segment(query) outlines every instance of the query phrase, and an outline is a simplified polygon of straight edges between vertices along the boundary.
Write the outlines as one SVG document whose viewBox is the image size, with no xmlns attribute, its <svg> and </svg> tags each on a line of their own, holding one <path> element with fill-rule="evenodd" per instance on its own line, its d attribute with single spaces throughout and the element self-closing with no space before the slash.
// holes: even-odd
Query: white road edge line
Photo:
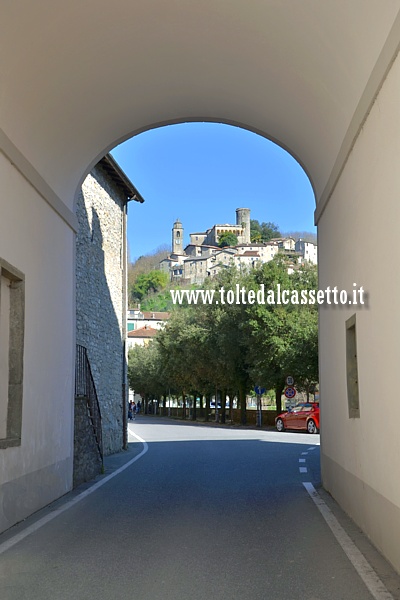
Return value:
<svg viewBox="0 0 400 600">
<path fill-rule="evenodd" d="M 369 563 L 350 538 L 327 505 L 310 482 L 302 482 L 305 488 L 326 522 L 338 542 L 359 575 L 375 600 L 395 600 Z"/>
<path fill-rule="evenodd" d="M 31 534 L 35 532 L 43 526 L 94 492 L 129 467 L 143 456 L 148 450 L 148 444 L 140 437 L 129 429 L 129 433 L 145 446 L 139 454 L 119 468 L 96 483 L 89 488 L 82 492 L 67 503 L 51 512 L 6 541 L 0 544 L 0 555 Z"/>
</svg>

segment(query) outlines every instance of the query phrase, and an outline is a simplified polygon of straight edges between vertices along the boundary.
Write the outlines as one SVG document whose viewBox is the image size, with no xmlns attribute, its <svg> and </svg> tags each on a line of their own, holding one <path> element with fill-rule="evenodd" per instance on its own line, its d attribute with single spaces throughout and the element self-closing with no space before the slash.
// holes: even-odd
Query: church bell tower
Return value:
<svg viewBox="0 0 400 600">
<path fill-rule="evenodd" d="M 178 218 L 174 224 L 172 230 L 172 254 L 184 254 L 183 246 L 184 242 L 183 237 L 184 232 L 182 224 Z"/>
</svg>

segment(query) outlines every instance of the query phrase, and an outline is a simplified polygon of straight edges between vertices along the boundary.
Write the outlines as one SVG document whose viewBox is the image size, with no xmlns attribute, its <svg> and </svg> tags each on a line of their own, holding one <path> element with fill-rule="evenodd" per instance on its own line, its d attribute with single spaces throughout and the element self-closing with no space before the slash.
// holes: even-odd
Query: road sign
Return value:
<svg viewBox="0 0 400 600">
<path fill-rule="evenodd" d="M 294 387 L 290 386 L 286 387 L 284 394 L 286 398 L 291 399 L 295 397 L 296 395 L 296 390 Z"/>
<path fill-rule="evenodd" d="M 291 376 L 287 376 L 286 381 L 286 385 L 289 386 L 293 386 L 294 382 L 294 378 Z"/>
<path fill-rule="evenodd" d="M 255 385 L 254 390 L 257 395 L 261 395 L 265 393 L 266 389 L 260 386 L 256 386 Z"/>
</svg>

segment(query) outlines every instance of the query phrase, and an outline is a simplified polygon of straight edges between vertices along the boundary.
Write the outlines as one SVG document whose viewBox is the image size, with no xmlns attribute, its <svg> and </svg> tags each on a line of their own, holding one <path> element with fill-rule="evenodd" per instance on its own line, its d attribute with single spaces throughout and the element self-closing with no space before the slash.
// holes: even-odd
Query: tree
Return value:
<svg viewBox="0 0 400 600">
<path fill-rule="evenodd" d="M 318 382 L 319 376 L 318 353 L 318 312 L 317 305 L 302 305 L 294 308 L 292 312 L 291 345 L 288 354 L 288 359 L 293 371 L 296 375 L 296 386 L 306 391 L 308 396 L 310 388 Z M 293 288 L 299 290 L 317 290 L 318 284 L 317 267 L 314 265 L 307 264 L 293 274 Z"/>
<path fill-rule="evenodd" d="M 250 220 L 250 237 L 251 241 L 256 243 L 267 242 L 273 238 L 281 237 L 281 234 L 277 225 L 271 222 L 266 223 L 264 222 L 260 224 L 258 220 Z"/>
<path fill-rule="evenodd" d="M 160 361 L 158 347 L 155 340 L 144 346 L 135 346 L 129 350 L 128 357 L 128 377 L 129 387 L 139 393 L 144 399 L 146 409 L 149 398 L 158 398 L 165 393 L 165 378 Z"/>
<path fill-rule="evenodd" d="M 132 289 L 139 275 L 149 273 L 155 269 L 159 269 L 160 261 L 167 257 L 170 251 L 169 245 L 161 245 L 152 252 L 141 256 L 128 264 L 128 283 L 129 297 L 133 297 L 132 293 Z"/>
<path fill-rule="evenodd" d="M 298 305 L 290 303 L 286 305 L 278 304 L 252 305 L 248 310 L 250 334 L 254 341 L 250 353 L 252 375 L 265 387 L 275 388 L 277 409 L 281 411 L 281 396 L 283 392 L 287 375 L 292 375 L 299 386 L 307 387 L 318 380 L 318 313 L 316 305 Z M 264 284 L 266 290 L 277 291 L 278 282 L 282 289 L 286 289 L 299 295 L 302 289 L 317 289 L 317 272 L 314 265 L 306 266 L 292 275 L 288 275 L 285 257 L 278 257 L 253 273 L 257 286 Z"/>
<path fill-rule="evenodd" d="M 306 264 L 289 276 L 287 257 L 278 255 L 274 260 L 243 274 L 233 267 L 223 271 L 209 284 L 217 290 L 225 289 L 224 299 L 216 292 L 213 304 L 188 305 L 184 310 L 174 311 L 169 321 L 149 347 L 135 349 L 129 353 L 129 379 L 131 387 L 143 392 L 149 397 L 158 397 L 168 390 L 177 395 L 182 395 L 185 415 L 185 400 L 188 395 L 210 398 L 218 389 L 221 393 L 222 404 L 221 415 L 223 421 L 225 413 L 224 399 L 228 393 L 231 398 L 236 394 L 240 402 L 242 423 L 246 424 L 246 395 L 255 384 L 275 389 L 278 412 L 286 377 L 292 374 L 298 387 L 308 390 L 318 379 L 318 314 L 317 305 L 256 303 L 252 304 L 228 302 L 227 290 L 243 290 L 246 299 L 250 290 L 257 292 L 263 283 L 266 294 L 270 290 L 276 293 L 278 284 L 295 297 L 301 297 L 301 290 L 317 290 L 317 271 L 315 266 Z M 196 418 L 195 406 L 191 418 Z"/>
<path fill-rule="evenodd" d="M 194 370 L 191 365 L 196 363 L 198 348 L 202 344 L 203 330 L 194 317 L 194 308 L 190 306 L 187 310 L 181 311 L 177 311 L 173 313 L 166 327 L 158 335 L 157 340 L 162 367 L 164 372 L 169 379 L 170 385 L 178 394 L 182 393 L 183 405 L 183 418 L 186 418 L 186 397 L 192 390 L 197 389 L 197 383 Z"/>
<path fill-rule="evenodd" d="M 238 239 L 236 235 L 235 234 L 230 232 L 227 232 L 220 235 L 218 244 L 221 248 L 229 246 L 236 246 L 238 243 Z"/>
<path fill-rule="evenodd" d="M 153 270 L 148 273 L 143 273 L 138 276 L 132 288 L 132 298 L 140 301 L 150 292 L 156 292 L 166 287 L 168 283 L 168 275 L 161 271 L 157 270 Z"/>
<path fill-rule="evenodd" d="M 228 389 L 232 398 L 236 394 L 240 403 L 242 424 L 246 424 L 246 397 L 252 382 L 250 376 L 248 353 L 250 341 L 247 330 L 247 321 L 246 308 L 245 304 L 227 303 L 223 304 L 220 302 L 204 308 L 208 311 L 212 329 L 210 340 L 212 345 L 214 372 L 213 381 L 218 389 L 222 390 L 222 419 L 224 419 L 224 405 L 225 393 Z M 232 290 L 238 288 L 248 288 L 248 276 L 239 272 L 234 266 L 221 272 L 214 282 L 214 286 L 219 289 Z"/>
</svg>

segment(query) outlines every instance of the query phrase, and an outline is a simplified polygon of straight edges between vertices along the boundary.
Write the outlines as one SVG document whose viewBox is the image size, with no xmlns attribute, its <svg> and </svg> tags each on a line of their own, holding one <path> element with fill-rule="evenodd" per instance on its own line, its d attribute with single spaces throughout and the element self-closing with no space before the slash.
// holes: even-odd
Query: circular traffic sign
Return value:
<svg viewBox="0 0 400 600">
<path fill-rule="evenodd" d="M 289 399 L 291 399 L 295 397 L 296 395 L 296 391 L 294 387 L 290 386 L 287 386 L 284 392 L 285 397 Z"/>
<path fill-rule="evenodd" d="M 260 386 L 255 386 L 254 390 L 257 395 L 263 395 L 265 393 L 266 389 Z"/>
</svg>

